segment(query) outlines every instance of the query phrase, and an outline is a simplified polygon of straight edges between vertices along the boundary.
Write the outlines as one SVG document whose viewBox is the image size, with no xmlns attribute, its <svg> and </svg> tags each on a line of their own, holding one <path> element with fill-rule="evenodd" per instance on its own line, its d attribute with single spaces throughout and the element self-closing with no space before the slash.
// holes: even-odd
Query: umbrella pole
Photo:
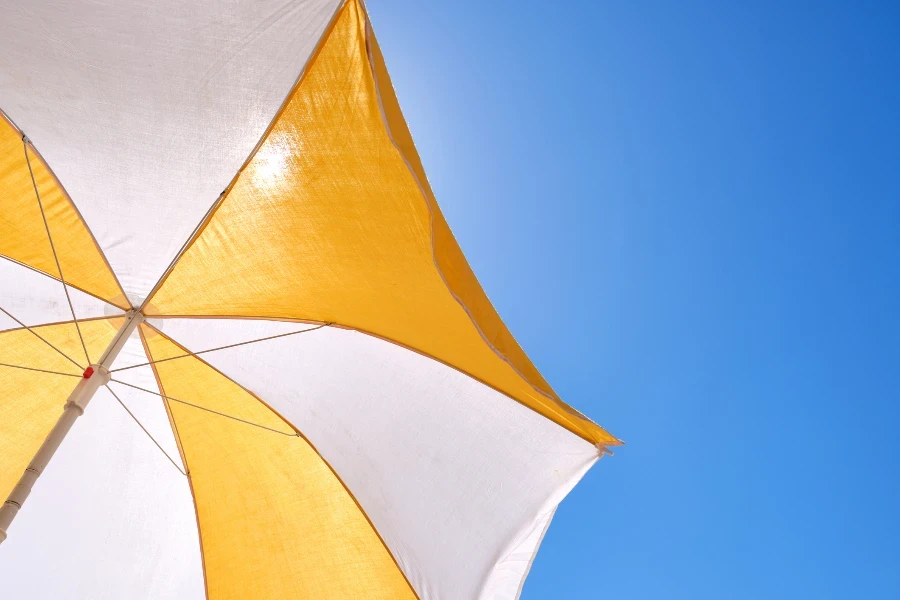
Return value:
<svg viewBox="0 0 900 600">
<path fill-rule="evenodd" d="M 145 318 L 140 312 L 130 311 L 125 322 L 97 364 L 90 365 L 68 398 L 62 414 L 48 435 L 5 502 L 0 509 L 0 543 L 6 539 L 8 528 L 30 493 L 34 484 L 45 468 L 78 417 L 82 415 L 88 404 L 98 389 L 110 381 L 110 368 L 131 334 Z"/>
</svg>

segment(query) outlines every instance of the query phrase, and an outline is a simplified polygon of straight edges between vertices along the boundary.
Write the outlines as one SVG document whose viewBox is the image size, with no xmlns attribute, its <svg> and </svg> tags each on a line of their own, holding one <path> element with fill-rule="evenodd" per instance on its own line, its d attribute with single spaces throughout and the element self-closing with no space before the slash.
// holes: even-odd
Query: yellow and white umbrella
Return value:
<svg viewBox="0 0 900 600">
<path fill-rule="evenodd" d="M 477 282 L 435 201 L 401 112 L 361 0 L 0 1 L 0 404 L 0 539 L 0 598 L 274 598 L 516 598 L 558 502 L 617 439 L 558 399 L 507 330 Z"/>
</svg>

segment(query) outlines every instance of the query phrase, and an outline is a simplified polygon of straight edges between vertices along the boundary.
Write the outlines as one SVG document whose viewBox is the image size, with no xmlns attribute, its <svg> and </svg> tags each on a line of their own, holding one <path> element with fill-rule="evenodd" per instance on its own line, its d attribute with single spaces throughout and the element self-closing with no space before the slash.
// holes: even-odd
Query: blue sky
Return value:
<svg viewBox="0 0 900 600">
<path fill-rule="evenodd" d="M 885 2 L 446 2 L 369 0 L 369 8 L 400 99 L 444 212 L 485 288 L 518 340 L 562 397 L 629 443 L 595 467 L 561 506 L 532 570 L 522 598 L 710 599 L 714 598 L 900 598 L 900 406 L 900 276 L 900 4 Z"/>
</svg>

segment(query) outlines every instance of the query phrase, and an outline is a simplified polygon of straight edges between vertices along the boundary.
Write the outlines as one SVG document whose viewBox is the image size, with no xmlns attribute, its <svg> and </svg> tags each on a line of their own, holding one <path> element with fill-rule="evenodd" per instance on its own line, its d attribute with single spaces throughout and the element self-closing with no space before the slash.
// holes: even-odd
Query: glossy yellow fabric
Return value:
<svg viewBox="0 0 900 600">
<path fill-rule="evenodd" d="M 357 504 L 314 449 L 275 413 L 254 396 L 199 359 L 191 357 L 155 364 L 158 380 L 166 395 L 291 434 L 283 435 L 170 401 L 169 409 L 189 473 L 197 510 L 208 596 L 211 600 L 236 599 L 272 600 L 285 598 L 413 600 L 416 596 Z M 142 324 L 142 334 L 152 360 L 184 354 L 184 350 L 154 330 Z"/>
<path fill-rule="evenodd" d="M 6 498 L 60 415 L 67 398 L 78 382 L 77 378 L 29 371 L 0 366 L 0 424 L 3 430 L 0 434 L 0 498 Z M 0 332 L 0 362 L 80 375 L 80 370 L 25 329 Z M 99 359 L 123 323 L 123 318 L 81 321 L 81 330 L 92 359 Z M 59 324 L 32 328 L 38 333 L 76 361 L 84 362 L 82 349 L 74 324 Z"/>
<path fill-rule="evenodd" d="M 274 317 L 326 321 L 367 332 L 437 359 L 501 391 L 594 443 L 618 444 L 614 437 L 561 402 L 530 362 L 497 315 L 474 276 L 434 202 L 410 138 L 359 3 L 348 1 L 282 114 L 238 180 L 150 302 L 150 314 Z M 401 152 L 394 145 L 385 124 L 381 104 Z M 373 48 L 375 60 L 370 62 L 367 43 Z"/>
<path fill-rule="evenodd" d="M 25 156 L 21 134 L 0 116 L 0 254 L 57 278 L 59 274 L 37 200 Z M 29 145 L 29 157 L 44 209 L 66 282 L 77 288 L 124 309 L 129 308 L 123 293 L 81 217 L 38 154 Z"/>
</svg>

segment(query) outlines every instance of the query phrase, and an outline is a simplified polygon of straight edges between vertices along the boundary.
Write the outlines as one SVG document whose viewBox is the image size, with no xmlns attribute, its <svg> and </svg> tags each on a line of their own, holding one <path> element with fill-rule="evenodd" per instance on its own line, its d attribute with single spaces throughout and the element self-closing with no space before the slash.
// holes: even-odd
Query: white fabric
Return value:
<svg viewBox="0 0 900 600">
<path fill-rule="evenodd" d="M 364 334 L 330 327 L 315 331 L 204 354 L 202 358 L 261 397 L 309 438 L 355 495 L 422 599 L 515 598 L 541 536 L 553 509 L 598 458 L 597 448 L 515 401 L 434 360 Z M 192 352 L 310 327 L 306 325 L 257 320 L 201 319 L 153 319 L 167 334 Z"/>
<path fill-rule="evenodd" d="M 3 599 L 103 600 L 202 600 L 205 595 L 196 520 L 188 481 L 161 453 L 108 392 L 102 387 L 73 427 L 41 477 L 8 531 L 8 539 L 0 545 L 0 579 Z M 168 451 L 177 452 L 164 408 L 156 397 L 117 388 L 116 392 Z M 133 369 L 130 378 L 156 390 L 149 370 Z M 123 352 L 130 355 L 139 350 L 131 339 Z"/>
<path fill-rule="evenodd" d="M 531 530 L 524 533 L 521 540 L 517 540 L 512 547 L 497 564 L 488 579 L 481 594 L 482 598 L 494 600 L 517 600 L 521 593 L 524 583 L 535 557 L 536 551 L 549 527 L 550 523 L 555 512 L 555 508 L 536 520 L 531 526 Z"/>
<path fill-rule="evenodd" d="M 248 2 L 158 0 L 151 2 L 97 2 L 90 0 L 0 0 L 0 107 L 27 134 L 59 178 L 90 227 L 132 302 L 139 305 L 198 223 L 241 166 L 277 112 L 339 4 L 336 0 L 255 0 Z"/>
<path fill-rule="evenodd" d="M 72 320 L 72 314 L 66 299 L 65 292 L 60 281 L 4 258 L 0 257 L 0 306 L 25 324 L 31 326 Z M 69 292 L 77 318 L 82 319 L 107 316 L 119 316 L 123 314 L 123 310 L 69 286 Z M 0 331 L 22 327 L 17 322 L 0 312 Z"/>
<path fill-rule="evenodd" d="M 170 423 L 163 407 L 163 400 L 158 396 L 129 387 L 112 380 L 109 385 L 148 430 L 155 440 L 161 444 L 168 455 L 175 460 L 181 469 L 185 471 Z M 159 393 L 159 388 L 151 366 L 144 366 L 111 373 L 112 379 L 120 381 Z M 114 362 L 113 369 L 146 364 L 149 360 L 144 352 L 139 333 L 135 330 Z M 159 457 L 165 461 L 164 456 Z"/>
</svg>

